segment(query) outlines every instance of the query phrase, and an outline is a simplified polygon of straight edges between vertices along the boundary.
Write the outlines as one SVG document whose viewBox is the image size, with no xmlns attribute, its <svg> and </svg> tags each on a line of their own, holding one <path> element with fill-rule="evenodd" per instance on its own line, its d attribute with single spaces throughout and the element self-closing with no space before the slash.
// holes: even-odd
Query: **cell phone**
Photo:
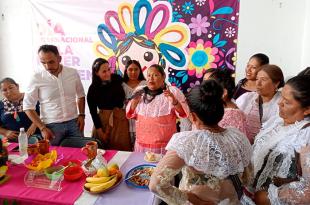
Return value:
<svg viewBox="0 0 310 205">
<path fill-rule="evenodd" d="M 14 152 L 19 152 L 19 146 L 17 146 L 10 151 Z"/>
</svg>

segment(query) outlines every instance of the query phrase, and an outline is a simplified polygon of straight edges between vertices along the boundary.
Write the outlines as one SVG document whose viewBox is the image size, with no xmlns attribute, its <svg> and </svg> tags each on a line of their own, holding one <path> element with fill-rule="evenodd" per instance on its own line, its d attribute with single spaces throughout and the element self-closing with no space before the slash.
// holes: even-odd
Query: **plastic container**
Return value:
<svg viewBox="0 0 310 205">
<path fill-rule="evenodd" d="M 64 171 L 64 167 L 62 166 L 53 166 L 55 167 L 50 167 L 46 169 L 45 170 L 44 172 L 48 179 L 53 180 L 57 180 L 61 177 L 62 177 Z"/>
<path fill-rule="evenodd" d="M 32 187 L 45 189 L 57 191 L 60 191 L 62 187 L 61 188 L 61 183 L 63 179 L 63 176 L 62 176 L 56 180 L 51 180 L 48 178 L 47 177 L 44 172 L 33 171 L 29 171 L 25 174 L 24 181 L 25 185 L 29 187 Z"/>
<path fill-rule="evenodd" d="M 28 154 L 27 152 L 28 144 L 28 138 L 26 133 L 24 129 L 25 128 L 20 128 L 20 132 L 18 137 L 19 147 L 19 152 L 20 156 L 26 156 L 27 158 Z"/>
</svg>

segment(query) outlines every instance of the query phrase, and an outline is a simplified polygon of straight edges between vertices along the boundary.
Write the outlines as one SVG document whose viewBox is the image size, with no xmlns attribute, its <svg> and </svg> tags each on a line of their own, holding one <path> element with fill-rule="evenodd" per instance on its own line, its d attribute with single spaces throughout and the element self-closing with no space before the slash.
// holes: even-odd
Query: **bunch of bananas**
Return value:
<svg viewBox="0 0 310 205">
<path fill-rule="evenodd" d="M 109 168 L 103 167 L 98 169 L 96 175 L 89 177 L 86 178 L 86 182 L 84 186 L 84 189 L 92 193 L 100 193 L 105 191 L 112 187 L 114 185 L 121 180 L 122 176 L 122 174 L 118 168 L 119 167 L 114 165 L 113 167 L 107 167 Z"/>
</svg>

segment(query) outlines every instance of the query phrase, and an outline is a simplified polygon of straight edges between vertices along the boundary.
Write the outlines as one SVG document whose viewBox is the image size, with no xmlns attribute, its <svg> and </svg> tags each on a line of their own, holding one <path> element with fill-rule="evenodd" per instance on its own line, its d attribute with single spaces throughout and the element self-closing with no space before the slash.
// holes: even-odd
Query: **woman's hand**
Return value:
<svg viewBox="0 0 310 205">
<path fill-rule="evenodd" d="M 268 192 L 264 190 L 259 191 L 255 192 L 254 197 L 254 201 L 256 205 L 270 205 L 270 201 L 268 197 Z"/>
<path fill-rule="evenodd" d="M 10 130 L 6 130 L 8 131 L 5 131 L 5 137 L 6 137 L 10 140 L 17 138 L 19 134 L 19 132 Z"/>
<path fill-rule="evenodd" d="M 134 111 L 139 103 L 141 99 L 141 96 L 138 96 L 136 97 L 132 99 L 131 98 L 131 103 L 130 110 Z"/>
<path fill-rule="evenodd" d="M 108 134 L 102 131 L 104 130 L 101 128 L 100 128 L 96 130 L 97 132 L 98 138 L 100 139 L 105 143 L 109 142 L 108 141 Z"/>
<path fill-rule="evenodd" d="M 192 204 L 195 205 L 215 205 L 215 203 L 211 201 L 205 201 L 201 199 L 194 194 L 190 192 L 187 192 L 188 201 Z"/>
<path fill-rule="evenodd" d="M 175 98 L 174 94 L 170 91 L 168 87 L 166 88 L 168 89 L 163 90 L 163 92 L 166 98 L 167 97 L 168 98 L 171 103 L 171 104 L 176 105 L 178 104 L 178 100 Z"/>
<path fill-rule="evenodd" d="M 37 127 L 33 122 L 30 127 L 28 129 L 26 133 L 28 137 L 31 136 L 35 133 Z"/>
</svg>

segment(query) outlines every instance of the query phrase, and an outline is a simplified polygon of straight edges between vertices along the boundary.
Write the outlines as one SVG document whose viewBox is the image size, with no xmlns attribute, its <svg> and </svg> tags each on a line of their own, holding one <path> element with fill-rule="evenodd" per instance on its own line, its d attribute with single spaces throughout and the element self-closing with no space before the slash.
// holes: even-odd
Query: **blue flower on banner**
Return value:
<svg viewBox="0 0 310 205">
<path fill-rule="evenodd" d="M 192 14 L 192 12 L 194 9 L 194 4 L 191 3 L 191 1 L 187 2 L 185 2 L 182 6 L 182 11 L 186 14 Z"/>
<path fill-rule="evenodd" d="M 212 44 L 213 42 L 214 46 L 219 47 L 217 48 L 225 46 L 227 43 L 227 41 L 225 40 L 220 40 L 220 34 L 216 34 L 213 39 Z"/>
<path fill-rule="evenodd" d="M 179 22 L 180 19 L 183 18 L 182 14 L 178 13 L 177 11 L 173 11 L 173 15 L 172 22 Z"/>
<path fill-rule="evenodd" d="M 182 84 L 179 79 L 174 76 L 170 76 L 169 79 L 168 79 L 172 86 L 176 86 L 176 87 L 180 88 Z"/>
<path fill-rule="evenodd" d="M 187 71 L 180 71 L 178 72 L 177 72 L 175 76 L 181 79 L 182 84 L 184 84 L 186 81 L 187 83 L 188 77 Z"/>
</svg>

